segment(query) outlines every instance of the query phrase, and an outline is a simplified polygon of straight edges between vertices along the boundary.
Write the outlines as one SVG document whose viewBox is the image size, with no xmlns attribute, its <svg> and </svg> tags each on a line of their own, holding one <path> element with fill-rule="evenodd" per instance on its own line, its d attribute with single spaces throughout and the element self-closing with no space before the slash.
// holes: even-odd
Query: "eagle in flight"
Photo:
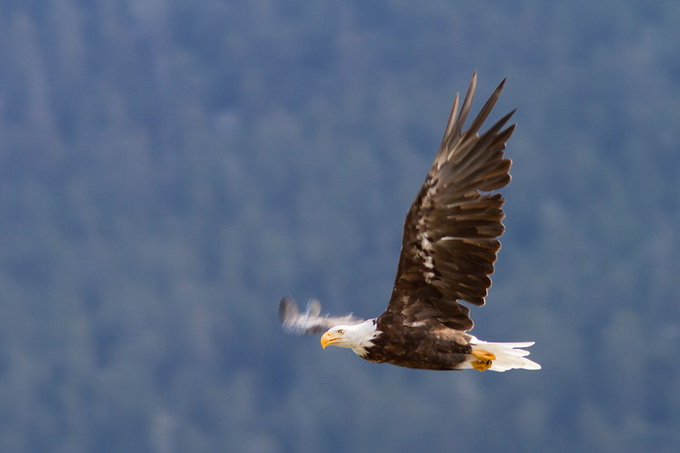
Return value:
<svg viewBox="0 0 680 453">
<path fill-rule="evenodd" d="M 459 113 L 459 96 L 456 95 L 443 139 L 428 175 L 405 219 L 400 259 L 392 294 L 386 310 L 377 318 L 365 320 L 350 315 L 342 316 L 321 315 L 319 302 L 312 299 L 303 313 L 299 311 L 294 300 L 287 297 L 281 301 L 279 311 L 283 329 L 292 334 L 321 334 L 321 345 L 349 348 L 366 360 L 417 369 L 446 370 L 468 369 L 502 371 L 513 369 L 539 370 L 541 365 L 525 357 L 530 353 L 524 349 L 534 342 L 485 342 L 468 333 L 474 327 L 468 308 L 463 302 L 477 306 L 484 305 L 500 243 L 498 239 L 503 233 L 503 197 L 497 191 L 510 183 L 511 160 L 504 156 L 505 144 L 513 132 L 515 125 L 505 126 L 515 111 L 508 113 L 480 136 L 479 131 L 500 96 L 505 80 L 497 87 L 470 126 L 463 131 L 464 124 L 469 114 L 476 85 L 476 73 L 474 73 Z"/>
</svg>

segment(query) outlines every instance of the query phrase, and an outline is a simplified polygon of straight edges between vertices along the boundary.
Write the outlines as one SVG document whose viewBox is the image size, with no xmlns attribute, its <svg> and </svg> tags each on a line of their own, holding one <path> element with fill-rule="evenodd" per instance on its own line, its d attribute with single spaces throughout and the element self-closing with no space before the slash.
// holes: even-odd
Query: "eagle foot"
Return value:
<svg viewBox="0 0 680 453">
<path fill-rule="evenodd" d="M 496 359 L 495 355 L 489 352 L 481 350 L 472 350 L 472 355 L 478 360 L 472 360 L 471 364 L 473 368 L 479 371 L 484 371 L 492 367 L 492 361 Z"/>
</svg>

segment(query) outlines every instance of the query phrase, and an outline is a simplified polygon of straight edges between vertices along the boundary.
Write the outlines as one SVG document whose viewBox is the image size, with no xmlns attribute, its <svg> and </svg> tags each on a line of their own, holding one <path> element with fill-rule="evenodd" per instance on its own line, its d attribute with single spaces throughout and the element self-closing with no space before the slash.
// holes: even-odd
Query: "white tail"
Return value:
<svg viewBox="0 0 680 453">
<path fill-rule="evenodd" d="M 541 369 L 541 365 L 525 357 L 531 353 L 521 348 L 526 348 L 532 346 L 535 342 L 487 342 L 473 337 L 470 343 L 473 350 L 481 350 L 489 352 L 495 355 L 496 359 L 492 361 L 492 365 L 489 369 L 493 371 L 502 372 L 512 369 L 518 369 L 537 370 Z M 472 361 L 462 364 L 461 368 L 472 368 Z"/>
</svg>

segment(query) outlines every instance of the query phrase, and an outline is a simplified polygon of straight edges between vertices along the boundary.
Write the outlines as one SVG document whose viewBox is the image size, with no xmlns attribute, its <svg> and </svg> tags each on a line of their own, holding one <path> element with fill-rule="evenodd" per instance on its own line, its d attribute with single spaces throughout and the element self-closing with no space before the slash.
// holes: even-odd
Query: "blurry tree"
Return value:
<svg viewBox="0 0 680 453">
<path fill-rule="evenodd" d="M 528 1 L 439 2 L 179 1 L 0 1 L 0 386 L 0 450 L 16 452 L 132 451 L 145 452 L 213 451 L 278 452 L 344 449 L 379 451 L 457 448 L 462 451 L 673 451 L 680 441 L 680 320 L 676 226 L 680 220 L 678 133 L 680 82 L 678 25 L 680 7 L 670 0 L 648 4 L 579 1 L 557 5 Z M 276 303 L 283 294 L 321 298 L 326 309 L 372 317 L 385 309 L 396 267 L 403 218 L 431 164 L 455 90 L 464 91 L 473 69 L 479 72 L 478 102 L 505 76 L 510 78 L 496 115 L 518 106 L 518 129 L 509 146 L 515 180 L 507 192 L 507 231 L 487 307 L 474 312 L 480 338 L 538 340 L 533 353 L 544 366 L 542 373 L 428 373 L 366 364 L 345 351 L 321 351 L 314 339 L 284 337 L 277 327 Z"/>
</svg>

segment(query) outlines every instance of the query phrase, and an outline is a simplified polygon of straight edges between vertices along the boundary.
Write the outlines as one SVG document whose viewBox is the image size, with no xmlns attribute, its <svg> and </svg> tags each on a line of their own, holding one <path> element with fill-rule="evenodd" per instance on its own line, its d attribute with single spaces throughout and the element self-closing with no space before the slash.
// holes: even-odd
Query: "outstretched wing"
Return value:
<svg viewBox="0 0 680 453">
<path fill-rule="evenodd" d="M 308 302 L 305 313 L 299 312 L 297 305 L 294 299 L 285 296 L 280 302 L 279 313 L 280 320 L 285 331 L 289 333 L 298 335 L 322 333 L 334 326 L 341 325 L 353 325 L 362 323 L 364 320 L 356 317 L 351 314 L 340 316 L 320 315 L 321 308 L 318 300 L 313 299 Z"/>
<path fill-rule="evenodd" d="M 460 300 L 479 306 L 484 304 L 500 245 L 498 238 L 504 231 L 502 206 L 504 201 L 500 194 L 490 192 L 504 187 L 509 183 L 511 160 L 504 157 L 503 149 L 515 126 L 504 127 L 514 111 L 509 113 L 480 136 L 478 132 L 500 96 L 505 80 L 498 86 L 467 130 L 461 131 L 469 113 L 476 84 L 476 74 L 474 74 L 459 114 L 457 115 L 459 96 L 456 96 L 443 140 L 432 167 L 414 203 L 406 216 L 400 260 L 392 296 L 386 313 L 399 316 L 403 323 L 438 322 L 457 330 L 470 330 L 473 326 L 468 309 Z"/>
</svg>

